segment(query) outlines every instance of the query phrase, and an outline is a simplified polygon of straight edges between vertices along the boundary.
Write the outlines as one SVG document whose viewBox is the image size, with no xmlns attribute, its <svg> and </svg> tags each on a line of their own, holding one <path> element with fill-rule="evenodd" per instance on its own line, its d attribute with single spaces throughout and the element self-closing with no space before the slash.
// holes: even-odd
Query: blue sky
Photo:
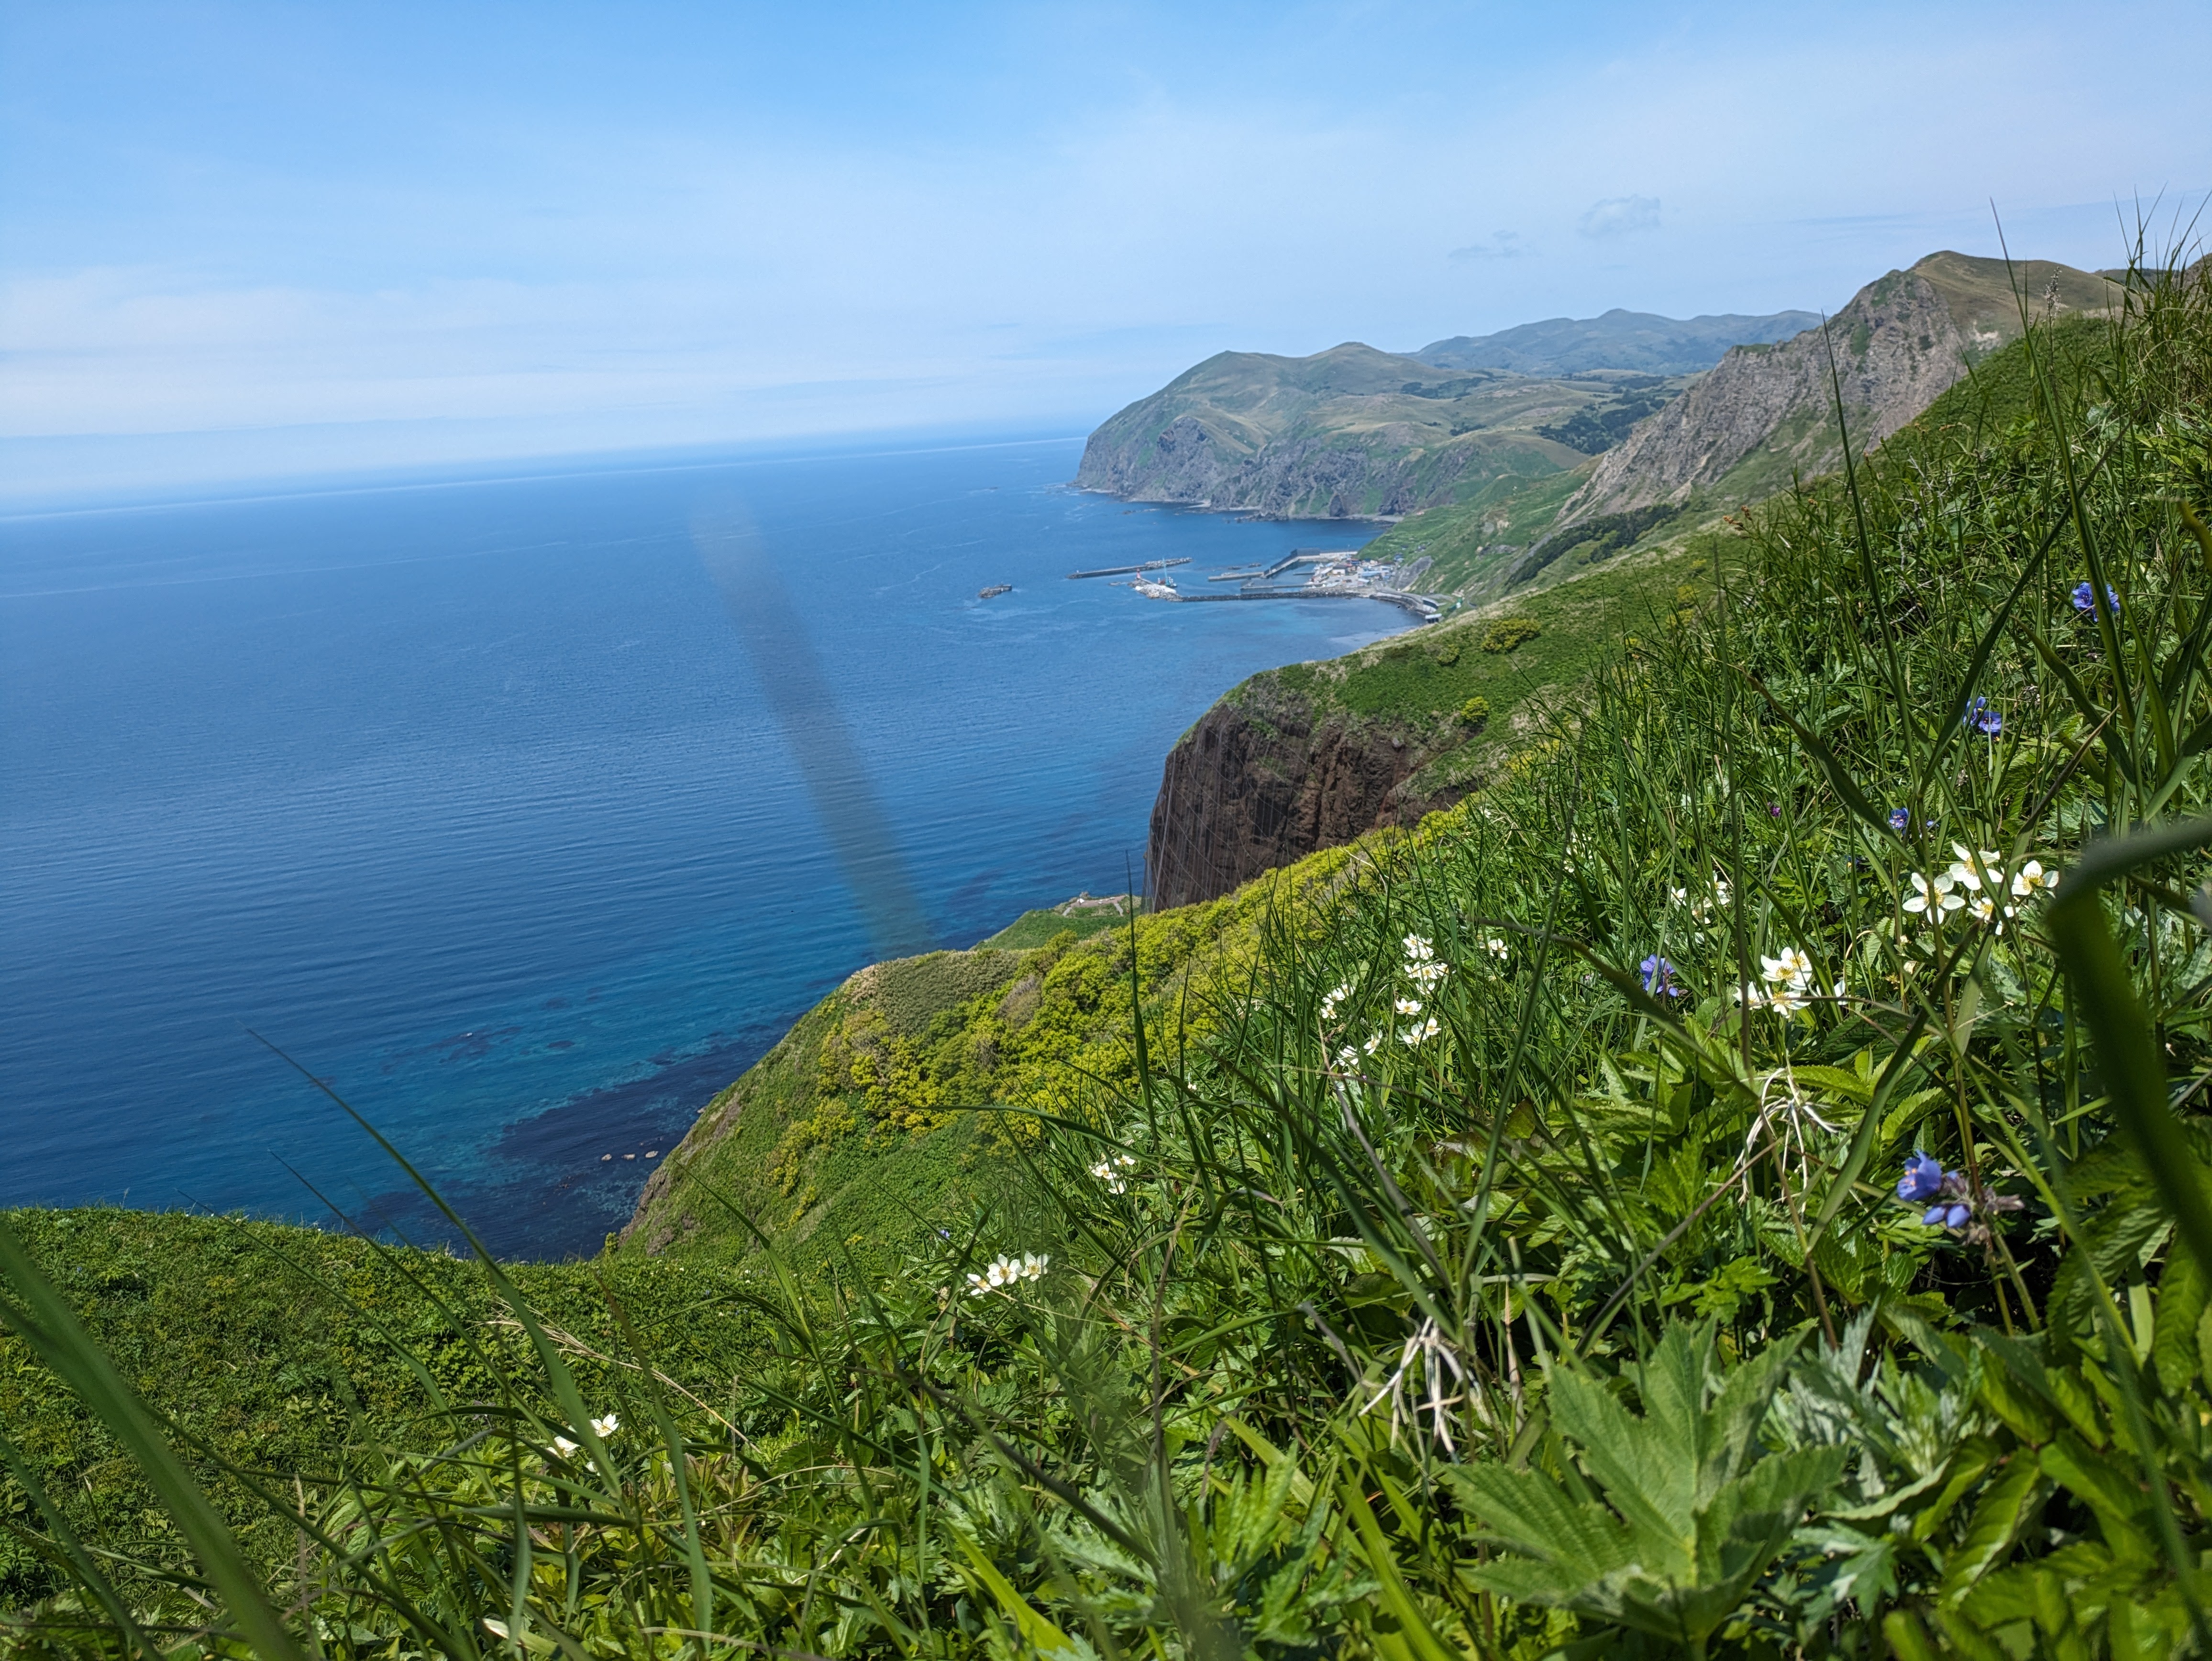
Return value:
<svg viewBox="0 0 2212 1661">
<path fill-rule="evenodd" d="M 2018 252 L 2110 265 L 2136 196 L 2195 205 L 2212 180 L 2212 97 L 2177 66 L 2212 61 L 2212 9 L 2198 4 L 2069 6 L 833 5 L 468 3 L 14 3 L 0 27 L 0 484 L 166 478 L 900 429 L 1079 432 L 1200 357 L 1230 346 L 1302 354 L 1353 338 L 1388 348 L 1618 305 L 1674 314 L 1838 306 L 1865 281 L 1942 246 L 1993 253 L 1992 200 Z"/>
</svg>

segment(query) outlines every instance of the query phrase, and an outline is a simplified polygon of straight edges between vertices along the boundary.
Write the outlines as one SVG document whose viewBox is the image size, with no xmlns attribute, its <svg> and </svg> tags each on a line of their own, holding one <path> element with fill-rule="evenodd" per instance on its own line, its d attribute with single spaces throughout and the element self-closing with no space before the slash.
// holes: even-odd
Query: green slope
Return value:
<svg viewBox="0 0 2212 1661">
<path fill-rule="evenodd" d="M 1613 441 L 1634 417 L 1664 403 L 1682 380 L 1598 372 L 1565 380 L 1487 370 L 1454 372 L 1352 343 L 1302 359 L 1249 353 L 1219 353 L 1110 418 L 1091 436 L 1075 483 L 1138 500 L 1188 502 L 1304 517 L 1390 514 L 1468 496 L 1501 479 L 1534 479 L 1579 465 L 1589 451 Z"/>
</svg>

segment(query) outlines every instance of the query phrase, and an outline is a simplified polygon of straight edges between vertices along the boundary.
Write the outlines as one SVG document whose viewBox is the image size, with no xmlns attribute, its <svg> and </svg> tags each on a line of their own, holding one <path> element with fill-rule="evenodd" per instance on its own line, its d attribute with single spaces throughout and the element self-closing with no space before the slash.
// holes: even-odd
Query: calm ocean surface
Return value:
<svg viewBox="0 0 2212 1661">
<path fill-rule="evenodd" d="M 1402 614 L 1364 600 L 1176 607 L 1066 571 L 1189 555 L 1190 574 L 1366 533 L 1124 505 L 1070 490 L 1077 440 L 943 450 L 395 484 L 376 488 L 0 520 L 0 1204 L 122 1202 L 327 1219 L 303 1178 L 348 1214 L 422 1239 L 441 1232 L 370 1141 L 253 1031 L 331 1084 L 416 1160 L 502 1251 L 548 1256 L 587 1252 L 625 1218 L 658 1151 L 817 998 L 884 950 L 972 944 L 1024 910 L 1140 875 L 1147 816 L 1167 747 L 1224 688 L 1256 669 L 1338 653 L 1405 625 Z"/>
</svg>

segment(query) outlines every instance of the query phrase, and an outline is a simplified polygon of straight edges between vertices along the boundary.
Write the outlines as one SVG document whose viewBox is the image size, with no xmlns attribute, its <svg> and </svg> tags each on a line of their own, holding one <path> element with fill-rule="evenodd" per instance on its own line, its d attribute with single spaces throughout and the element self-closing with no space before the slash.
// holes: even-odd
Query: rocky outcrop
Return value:
<svg viewBox="0 0 2212 1661">
<path fill-rule="evenodd" d="M 1294 695 L 1271 692 L 1269 678 L 1262 676 L 1209 709 L 1170 751 L 1152 817 L 1147 859 L 1153 905 L 1160 909 L 1218 897 L 1256 876 L 1321 849 L 1341 844 L 1380 824 L 1410 824 L 1457 799 L 1461 788 L 1434 796 L 1407 791 L 1407 782 L 1429 757 L 1418 734 L 1334 712 L 1319 715 Z"/>
<path fill-rule="evenodd" d="M 1561 511 L 1560 525 L 1655 504 L 1684 502 L 1696 491 L 1716 489 L 1752 497 L 1840 466 L 1844 445 L 1835 421 L 1838 381 L 1853 445 L 1863 450 L 1903 428 L 1967 373 L 1970 364 L 2019 335 L 2018 282 L 2033 309 L 2052 313 L 2096 308 L 2107 302 L 2108 286 L 2102 278 L 2050 262 L 2027 262 L 2008 270 L 2003 263 L 1943 252 L 1869 283 L 1827 323 L 1773 346 L 1737 346 L 1684 394 L 1638 425 L 1623 442 L 1600 458 L 1589 481 Z"/>
</svg>

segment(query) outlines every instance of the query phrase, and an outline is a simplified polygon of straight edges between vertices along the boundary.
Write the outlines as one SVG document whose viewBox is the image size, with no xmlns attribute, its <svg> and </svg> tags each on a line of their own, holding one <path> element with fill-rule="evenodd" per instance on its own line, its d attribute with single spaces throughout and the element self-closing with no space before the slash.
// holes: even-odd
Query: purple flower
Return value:
<svg viewBox="0 0 2212 1661">
<path fill-rule="evenodd" d="M 1925 1225 L 1954 1230 L 1963 1228 L 1971 1217 L 1971 1208 L 1964 1203 L 1954 1202 L 1934 1205 L 1923 1215 L 1923 1221 Z"/>
<path fill-rule="evenodd" d="M 1936 1198 L 1942 1192 L 1945 1173 L 1937 1159 L 1923 1153 L 1916 1153 L 1914 1158 L 1907 1161 L 1903 1176 L 1898 1183 L 1896 1191 L 1899 1199 L 1910 1202 L 1923 1202 Z M 1925 1220 L 1936 1221 L 1936 1212 L 1931 1212 Z"/>
<path fill-rule="evenodd" d="M 1961 721 L 1982 734 L 1994 738 L 2001 732 L 2002 726 L 2002 714 L 1990 707 L 1986 697 L 1977 697 L 1967 707 Z"/>
<path fill-rule="evenodd" d="M 2094 611 L 2094 590 L 2091 582 L 2085 580 L 2076 585 L 2071 592 L 2072 603 L 2077 612 L 2086 615 Z M 2104 595 L 2108 608 L 2117 615 L 2119 606 L 2118 596 L 2110 586 L 2106 585 L 2104 589 Z"/>
<path fill-rule="evenodd" d="M 1669 997 L 1680 995 L 1681 989 L 1674 981 L 1674 967 L 1667 958 L 1655 953 L 1643 959 L 1639 966 L 1644 989 L 1655 996 Z"/>
<path fill-rule="evenodd" d="M 1779 818 L 1782 814 L 1782 809 L 1779 804 L 1770 804 L 1770 818 Z"/>
<path fill-rule="evenodd" d="M 1889 826 L 1894 831 L 1901 834 L 1906 830 L 1910 824 L 1910 814 L 1907 809 L 1900 807 L 1892 810 L 1887 818 Z"/>
</svg>

